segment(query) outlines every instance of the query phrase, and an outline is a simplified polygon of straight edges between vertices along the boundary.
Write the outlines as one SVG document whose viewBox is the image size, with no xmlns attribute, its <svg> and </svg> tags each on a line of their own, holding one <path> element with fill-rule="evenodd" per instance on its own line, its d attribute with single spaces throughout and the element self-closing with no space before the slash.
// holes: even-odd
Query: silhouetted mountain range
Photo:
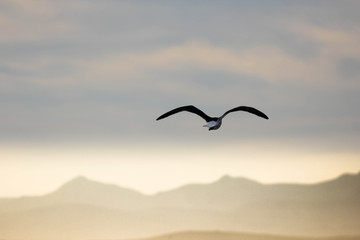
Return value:
<svg viewBox="0 0 360 240">
<path fill-rule="evenodd" d="M 343 236 L 329 237 L 317 238 L 286 236 L 273 235 L 263 234 L 243 233 L 235 232 L 227 231 L 229 232 L 219 231 L 186 231 L 182 232 L 169 233 L 164 235 L 157 236 L 141 240 L 221 240 L 238 240 L 242 239 L 251 240 L 359 240 L 360 237 L 349 237 Z"/>
<path fill-rule="evenodd" d="M 133 190 L 120 187 L 115 185 L 99 183 L 82 177 L 76 178 L 66 183 L 55 191 L 47 195 L 30 197 L 0 199 L 0 238 L 11 239 L 17 238 L 36 239 L 114 238 L 137 237 L 142 237 L 169 232 L 193 229 L 208 230 L 227 230 L 279 234 L 316 236 L 327 235 L 360 235 L 360 173 L 356 174 L 345 174 L 335 179 L 314 184 L 264 184 L 244 178 L 236 178 L 225 176 L 215 182 L 207 184 L 191 184 L 172 190 L 163 192 L 153 195 L 145 195 Z"/>
</svg>

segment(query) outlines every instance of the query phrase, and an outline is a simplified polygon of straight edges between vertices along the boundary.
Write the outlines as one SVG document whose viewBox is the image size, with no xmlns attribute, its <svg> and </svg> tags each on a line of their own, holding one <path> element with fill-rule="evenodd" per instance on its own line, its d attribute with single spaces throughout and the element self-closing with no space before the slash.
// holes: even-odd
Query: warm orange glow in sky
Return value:
<svg viewBox="0 0 360 240">
<path fill-rule="evenodd" d="M 79 146 L 75 147 L 57 146 L 24 146 L 20 149 L 9 146 L 0 151 L 0 159 L 7 159 L 2 161 L 2 173 L 0 177 L 1 196 L 14 196 L 44 194 L 52 191 L 65 182 L 80 175 L 103 182 L 112 183 L 148 194 L 170 189 L 189 183 L 205 183 L 214 181 L 226 174 L 233 176 L 243 176 L 263 183 L 292 182 L 311 183 L 331 179 L 343 172 L 349 172 L 356 173 L 360 168 L 359 153 L 329 153 L 323 152 L 313 153 L 301 152 L 287 148 L 283 150 L 278 146 L 253 146 L 244 145 L 240 147 L 236 143 L 232 145 L 206 149 L 187 145 L 176 147 L 167 146 L 163 151 L 149 147 L 107 147 Z"/>
</svg>

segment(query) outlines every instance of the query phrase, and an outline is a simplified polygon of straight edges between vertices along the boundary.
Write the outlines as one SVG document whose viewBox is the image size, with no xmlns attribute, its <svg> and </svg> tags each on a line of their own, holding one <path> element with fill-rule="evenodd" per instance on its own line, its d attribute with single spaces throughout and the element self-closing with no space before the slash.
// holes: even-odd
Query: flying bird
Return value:
<svg viewBox="0 0 360 240">
<path fill-rule="evenodd" d="M 252 107 L 246 106 L 240 106 L 229 110 L 219 117 L 211 117 L 209 116 L 199 109 L 192 105 L 187 105 L 189 106 L 184 106 L 176 108 L 170 111 L 165 113 L 157 118 L 156 120 L 160 120 L 167 117 L 180 112 L 185 111 L 190 112 L 196 114 L 204 119 L 207 123 L 208 124 L 202 126 L 210 128 L 207 130 L 215 130 L 219 129 L 222 123 L 222 119 L 228 114 L 232 112 L 239 111 L 243 111 L 251 113 L 263 118 L 268 119 L 269 119 L 264 113 Z"/>
</svg>

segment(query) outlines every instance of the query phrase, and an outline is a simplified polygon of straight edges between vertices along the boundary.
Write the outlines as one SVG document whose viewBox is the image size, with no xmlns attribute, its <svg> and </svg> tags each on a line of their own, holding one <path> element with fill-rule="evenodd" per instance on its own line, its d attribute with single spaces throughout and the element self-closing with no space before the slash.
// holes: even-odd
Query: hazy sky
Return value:
<svg viewBox="0 0 360 240">
<path fill-rule="evenodd" d="M 81 175 L 100 181 L 114 183 L 150 194 L 191 182 L 206 182 L 213 181 L 225 174 L 248 177 L 262 182 L 314 182 L 335 177 L 345 172 L 359 172 L 360 165 L 360 2 L 343 0 L 293 1 L 250 0 L 246 1 L 196 0 L 160 1 L 38 0 L 1 0 L 0 8 L 0 196 L 14 196 L 47 193 L 72 178 Z M 170 109 L 191 103 L 212 116 L 217 116 L 234 106 L 247 105 L 258 108 L 270 117 L 268 121 L 243 112 L 232 113 L 226 117 L 220 130 L 210 132 L 202 126 L 205 122 L 194 114 L 182 113 L 157 122 L 155 118 Z"/>
</svg>

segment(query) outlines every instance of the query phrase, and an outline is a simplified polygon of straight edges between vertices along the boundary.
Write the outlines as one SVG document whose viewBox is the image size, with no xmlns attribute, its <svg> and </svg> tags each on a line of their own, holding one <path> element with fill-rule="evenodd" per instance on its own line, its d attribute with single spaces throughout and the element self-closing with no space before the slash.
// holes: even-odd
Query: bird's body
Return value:
<svg viewBox="0 0 360 240">
<path fill-rule="evenodd" d="M 166 113 L 165 113 L 156 119 L 156 120 L 160 120 L 169 116 L 175 114 L 179 112 L 186 111 L 196 114 L 203 118 L 203 119 L 208 123 L 202 127 L 208 127 L 210 131 L 211 130 L 215 130 L 219 129 L 222 123 L 222 119 L 229 113 L 237 111 L 245 111 L 256 115 L 263 118 L 268 119 L 268 118 L 265 114 L 258 110 L 252 107 L 244 106 L 240 106 L 229 110 L 225 112 L 222 116 L 218 117 L 211 117 L 207 115 L 199 109 L 194 106 L 190 105 L 186 106 L 184 106 L 176 108 Z"/>
<path fill-rule="evenodd" d="M 212 128 L 212 130 L 216 130 L 216 129 L 220 128 L 220 127 L 222 123 L 221 119 L 216 120 L 218 121 L 211 121 L 204 125 L 202 126 L 204 127 L 208 127 L 209 129 Z"/>
</svg>

